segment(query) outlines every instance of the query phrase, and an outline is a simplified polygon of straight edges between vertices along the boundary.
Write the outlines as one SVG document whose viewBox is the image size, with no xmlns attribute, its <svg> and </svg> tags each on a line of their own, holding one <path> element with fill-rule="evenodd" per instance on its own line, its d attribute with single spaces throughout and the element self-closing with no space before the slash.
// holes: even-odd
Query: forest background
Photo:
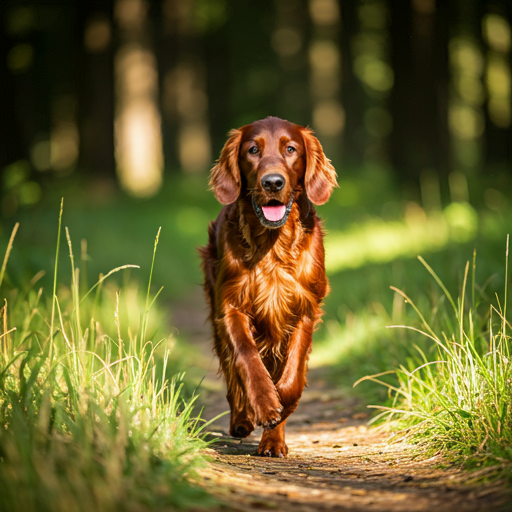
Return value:
<svg viewBox="0 0 512 512">
<path fill-rule="evenodd" d="M 160 372 L 163 354 L 142 351 L 149 324 L 172 335 L 173 361 L 164 367 L 164 377 L 186 370 L 184 394 L 188 396 L 202 378 L 190 340 L 201 330 L 205 313 L 197 248 L 206 243 L 207 225 L 221 209 L 207 188 L 208 173 L 231 129 L 273 114 L 313 129 L 336 168 L 340 186 L 319 212 L 326 225 L 326 263 L 332 290 L 325 304 L 326 316 L 316 335 L 312 363 L 346 391 L 363 376 L 402 367 L 402 389 L 418 387 L 416 396 L 401 394 L 410 409 L 435 423 L 439 410 L 458 419 L 457 439 L 440 424 L 427 432 L 449 453 L 466 460 L 511 466 L 511 445 L 509 324 L 506 320 L 508 284 L 506 243 L 512 220 L 512 4 L 506 0 L 203 0 L 126 0 L 40 1 L 6 0 L 0 6 L 0 242 L 10 256 L 0 274 L 3 328 L 0 338 L 0 418 L 5 422 L 0 447 L 18 446 L 14 410 L 34 393 L 34 413 L 16 415 L 36 441 L 46 394 L 57 409 L 71 399 L 73 386 L 56 370 L 57 388 L 38 379 L 39 371 L 51 375 L 53 350 L 70 359 L 68 372 L 76 377 L 76 398 L 90 382 L 72 364 L 71 341 L 109 360 L 124 361 L 116 379 L 129 378 L 143 387 L 150 384 L 125 362 L 137 357 Z M 20 444 L 18 455 L 0 467 L 8 490 L 13 467 L 39 478 L 53 474 L 33 462 L 43 452 L 35 445 Z M 423 362 L 447 356 L 454 371 L 445 375 L 437 366 L 419 385 L 408 373 Z M 67 428 L 56 437 L 58 443 L 72 431 L 80 443 L 96 448 L 84 418 L 83 431 L 69 427 L 81 417 L 72 406 Z M 365 403 L 389 404 L 383 387 L 357 386 Z M 105 389 L 91 403 L 102 410 L 119 391 L 105 376 Z M 384 328 L 394 324 L 410 324 L 428 331 L 430 342 L 413 333 Z M 105 348 L 95 321 L 104 316 L 114 348 Z M 36 489 L 53 489 L 54 480 L 34 489 L 34 509 L 49 501 Z M 127 264 L 141 266 L 116 272 L 103 287 L 103 279 L 113 269 Z M 414 299 L 424 316 L 422 323 L 410 306 Z M 39 285 L 47 296 L 38 315 Z M 66 226 L 68 248 L 56 252 L 57 239 L 64 243 Z M 164 400 L 167 419 L 177 412 Z M 98 422 L 107 430 L 115 415 Z M 130 304 L 120 305 L 115 286 Z M 150 264 L 157 231 L 158 253 Z M 463 397 L 460 385 L 473 375 Z M 64 196 L 61 232 L 58 207 Z M 100 279 L 93 295 L 86 291 Z M 123 453 L 119 467 L 131 460 Z M 16 462 L 26 454 L 27 467 Z M 186 438 L 187 424 L 177 429 Z M 416 260 L 423 255 L 430 268 Z M 489 414 L 479 417 L 487 402 Z M 8 239 L 17 230 L 12 248 Z M 142 316 L 132 310 L 141 304 Z"/>
</svg>

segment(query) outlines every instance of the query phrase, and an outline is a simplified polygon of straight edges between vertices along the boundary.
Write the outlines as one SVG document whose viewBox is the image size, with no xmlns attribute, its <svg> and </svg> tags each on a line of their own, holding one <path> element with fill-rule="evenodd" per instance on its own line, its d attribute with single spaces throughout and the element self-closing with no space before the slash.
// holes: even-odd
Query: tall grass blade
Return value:
<svg viewBox="0 0 512 512">
<path fill-rule="evenodd" d="M 53 283 L 52 304 L 52 308 L 50 326 L 49 340 L 50 346 L 50 365 L 52 360 L 54 348 L 53 346 L 54 340 L 54 325 L 55 313 L 57 285 L 57 279 L 58 265 L 60 242 L 62 219 L 64 198 L 62 198 L 60 207 L 58 227 L 57 238 L 56 254 L 55 258 L 54 277 Z"/>
<path fill-rule="evenodd" d="M 84 300 L 88 297 L 90 293 L 103 283 L 106 279 L 115 273 L 125 269 L 131 268 L 135 268 L 139 269 L 140 267 L 141 266 L 130 264 L 126 264 L 128 265 L 123 265 L 116 268 L 112 270 L 105 275 L 100 275 L 100 277 L 98 281 L 91 287 L 81 300 L 80 303 L 84 302 Z"/>
<path fill-rule="evenodd" d="M 146 298 L 146 302 L 144 314 L 142 322 L 141 337 L 140 342 L 142 346 L 146 338 L 147 324 L 148 314 L 150 309 L 150 305 L 149 301 L 150 297 L 150 292 L 155 259 L 161 228 L 159 227 L 155 240 L 151 266 Z"/>
<path fill-rule="evenodd" d="M 469 268 L 469 263 L 468 261 L 465 268 L 465 272 L 464 276 L 462 289 L 458 315 L 459 321 L 459 339 L 462 344 L 464 337 L 464 327 L 463 322 L 464 318 L 464 314 L 465 294 Z"/>
<path fill-rule="evenodd" d="M 505 338 L 506 336 L 506 314 L 507 310 L 508 288 L 508 276 L 509 254 L 509 234 L 507 234 L 506 245 L 506 249 L 505 272 L 505 280 L 504 301 L 502 321 L 502 337 Z M 507 346 L 507 344 L 505 341 L 504 345 Z"/>
<path fill-rule="evenodd" d="M 454 311 L 456 316 L 458 317 L 458 310 L 452 297 L 445 286 L 435 272 L 421 256 L 418 256 L 418 258 L 432 276 L 443 291 L 445 295 L 448 299 Z"/>
<path fill-rule="evenodd" d="M 11 252 L 16 234 L 19 227 L 19 223 L 16 223 L 11 233 L 11 234 L 4 257 L 1 269 L 0 270 L 0 289 L 3 282 L 3 280 L 6 268 L 7 263 Z"/>
<path fill-rule="evenodd" d="M 425 319 L 420 311 L 411 299 L 401 290 L 393 286 L 390 286 L 390 290 L 391 289 L 402 296 L 406 301 L 407 303 L 411 304 L 411 305 L 421 320 L 424 326 L 433 338 L 437 338 L 434 332 L 431 328 L 427 321 Z"/>
</svg>

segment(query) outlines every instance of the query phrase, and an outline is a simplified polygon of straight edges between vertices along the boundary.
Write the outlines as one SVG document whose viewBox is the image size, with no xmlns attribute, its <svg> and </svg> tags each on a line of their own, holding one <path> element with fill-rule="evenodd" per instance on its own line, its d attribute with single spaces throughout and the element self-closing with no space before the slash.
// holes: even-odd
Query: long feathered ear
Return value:
<svg viewBox="0 0 512 512">
<path fill-rule="evenodd" d="M 325 156 L 321 144 L 310 129 L 304 128 L 302 131 L 306 152 L 306 162 L 305 187 L 308 198 L 316 205 L 321 205 L 327 202 L 334 187 L 337 187 L 336 172 L 329 159 Z"/>
<path fill-rule="evenodd" d="M 240 195 L 241 187 L 241 177 L 238 162 L 239 148 L 242 135 L 242 130 L 233 130 L 229 133 L 230 137 L 223 148 L 219 159 L 211 171 L 209 185 L 217 200 L 224 205 L 230 204 L 236 201 Z"/>
</svg>

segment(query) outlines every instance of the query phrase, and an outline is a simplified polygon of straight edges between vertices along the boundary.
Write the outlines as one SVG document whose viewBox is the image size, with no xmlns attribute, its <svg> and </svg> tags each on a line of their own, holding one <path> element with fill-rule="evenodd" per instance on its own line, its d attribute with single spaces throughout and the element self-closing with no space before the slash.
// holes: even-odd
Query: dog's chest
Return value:
<svg viewBox="0 0 512 512">
<path fill-rule="evenodd" d="M 309 302 L 316 300 L 311 296 L 309 278 L 305 268 L 307 264 L 307 254 L 285 263 L 271 252 L 260 261 L 250 274 L 249 293 L 249 307 L 251 311 L 251 316 L 260 324 L 280 325 L 284 330 L 302 316 L 307 313 L 310 306 Z"/>
<path fill-rule="evenodd" d="M 296 276 L 295 268 L 291 267 L 286 268 L 282 265 L 269 261 L 257 266 L 252 276 L 251 298 L 251 302 L 254 306 L 258 316 L 272 315 L 279 311 L 286 311 L 292 309 L 299 291 L 299 285 Z"/>
</svg>

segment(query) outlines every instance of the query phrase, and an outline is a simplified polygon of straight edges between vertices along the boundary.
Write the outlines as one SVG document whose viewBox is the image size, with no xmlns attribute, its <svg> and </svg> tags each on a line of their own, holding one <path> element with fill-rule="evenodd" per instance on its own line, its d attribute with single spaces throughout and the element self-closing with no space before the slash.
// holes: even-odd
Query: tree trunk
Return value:
<svg viewBox="0 0 512 512">
<path fill-rule="evenodd" d="M 391 97 L 391 111 L 393 119 L 393 131 L 391 137 L 391 155 L 393 166 L 402 178 L 417 181 L 422 170 L 430 168 L 445 173 L 449 167 L 449 156 L 447 115 L 448 99 L 448 58 L 447 54 L 448 42 L 448 3 L 441 0 L 436 3 L 423 2 L 424 10 L 414 9 L 410 0 L 390 0 L 391 18 L 392 63 L 395 79 Z"/>
<path fill-rule="evenodd" d="M 80 153 L 79 164 L 81 172 L 87 175 L 115 179 L 114 140 L 114 96 L 113 57 L 114 53 L 113 30 L 113 0 L 99 0 L 94 2 L 80 3 L 78 15 L 78 51 L 79 59 L 77 87 L 79 110 L 78 120 L 80 128 Z"/>
</svg>

